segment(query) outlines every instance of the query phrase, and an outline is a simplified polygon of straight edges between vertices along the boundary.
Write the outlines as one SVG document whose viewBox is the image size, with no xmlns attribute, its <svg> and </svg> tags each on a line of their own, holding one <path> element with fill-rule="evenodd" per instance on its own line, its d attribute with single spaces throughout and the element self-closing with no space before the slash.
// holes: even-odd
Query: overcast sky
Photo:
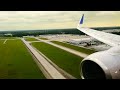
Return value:
<svg viewBox="0 0 120 90">
<path fill-rule="evenodd" d="M 89 27 L 109 26 L 120 26 L 120 12 L 118 11 L 0 11 L 0 29 L 1 31 L 6 30 L 28 30 L 45 29 L 68 28 L 76 28 L 77 24 L 83 13 L 84 13 L 85 17 L 84 26 Z"/>
</svg>

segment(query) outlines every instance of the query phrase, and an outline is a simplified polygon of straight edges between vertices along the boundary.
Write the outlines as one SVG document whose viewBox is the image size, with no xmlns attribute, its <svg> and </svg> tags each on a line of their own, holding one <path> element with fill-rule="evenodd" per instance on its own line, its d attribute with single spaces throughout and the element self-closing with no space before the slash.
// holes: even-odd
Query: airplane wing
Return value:
<svg viewBox="0 0 120 90">
<path fill-rule="evenodd" d="M 77 29 L 90 36 L 91 36 L 96 39 L 111 46 L 116 46 L 120 45 L 120 36 L 118 35 L 113 34 L 109 33 L 106 33 L 101 31 L 93 30 L 95 29 L 85 28 L 84 28 L 80 26 L 84 23 L 83 22 L 84 15 L 83 15 L 80 22 L 77 27 Z"/>
</svg>

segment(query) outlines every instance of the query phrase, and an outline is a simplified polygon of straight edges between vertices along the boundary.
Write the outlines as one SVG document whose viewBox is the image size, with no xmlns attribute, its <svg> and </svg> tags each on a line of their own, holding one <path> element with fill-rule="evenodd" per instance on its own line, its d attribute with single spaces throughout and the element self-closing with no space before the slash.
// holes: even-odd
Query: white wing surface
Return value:
<svg viewBox="0 0 120 90">
<path fill-rule="evenodd" d="M 95 29 L 85 28 L 81 27 L 81 23 L 82 25 L 83 23 L 84 14 L 81 19 L 80 24 L 78 24 L 77 29 L 90 36 L 91 36 L 96 39 L 111 46 L 116 46 L 120 45 L 120 36 L 118 35 L 113 34 L 109 33 L 106 33 L 101 31 L 93 30 Z"/>
</svg>

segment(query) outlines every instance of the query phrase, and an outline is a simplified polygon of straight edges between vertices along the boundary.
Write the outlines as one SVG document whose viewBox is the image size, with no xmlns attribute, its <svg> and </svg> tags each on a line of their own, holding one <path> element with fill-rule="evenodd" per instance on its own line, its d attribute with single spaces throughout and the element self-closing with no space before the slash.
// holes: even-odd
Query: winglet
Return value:
<svg viewBox="0 0 120 90">
<path fill-rule="evenodd" d="M 83 24 L 84 19 L 84 15 L 83 13 L 81 20 L 80 19 L 80 24 Z"/>
<path fill-rule="evenodd" d="M 77 26 L 77 29 L 81 28 L 84 20 L 84 14 L 83 14 Z"/>
</svg>

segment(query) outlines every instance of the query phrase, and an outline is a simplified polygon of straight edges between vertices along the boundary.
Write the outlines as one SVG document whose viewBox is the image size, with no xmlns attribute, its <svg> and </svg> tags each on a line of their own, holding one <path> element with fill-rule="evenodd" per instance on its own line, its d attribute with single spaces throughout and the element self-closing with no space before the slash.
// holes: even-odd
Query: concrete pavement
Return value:
<svg viewBox="0 0 120 90">
<path fill-rule="evenodd" d="M 46 43 L 54 46 L 64 50 L 71 53 L 84 58 L 88 56 L 88 55 L 78 51 L 65 47 L 55 44 L 51 42 L 45 40 L 41 40 L 41 39 L 35 37 L 35 39 L 39 40 Z"/>
<path fill-rule="evenodd" d="M 7 39 L 5 39 L 3 43 L 4 45 L 6 43 Z"/>
<path fill-rule="evenodd" d="M 54 67 L 44 58 L 32 47 L 29 43 L 22 38 L 23 39 L 21 39 L 30 51 L 31 53 L 32 51 L 32 53 L 40 63 L 49 74 L 52 78 L 53 79 L 67 79 Z"/>
</svg>

